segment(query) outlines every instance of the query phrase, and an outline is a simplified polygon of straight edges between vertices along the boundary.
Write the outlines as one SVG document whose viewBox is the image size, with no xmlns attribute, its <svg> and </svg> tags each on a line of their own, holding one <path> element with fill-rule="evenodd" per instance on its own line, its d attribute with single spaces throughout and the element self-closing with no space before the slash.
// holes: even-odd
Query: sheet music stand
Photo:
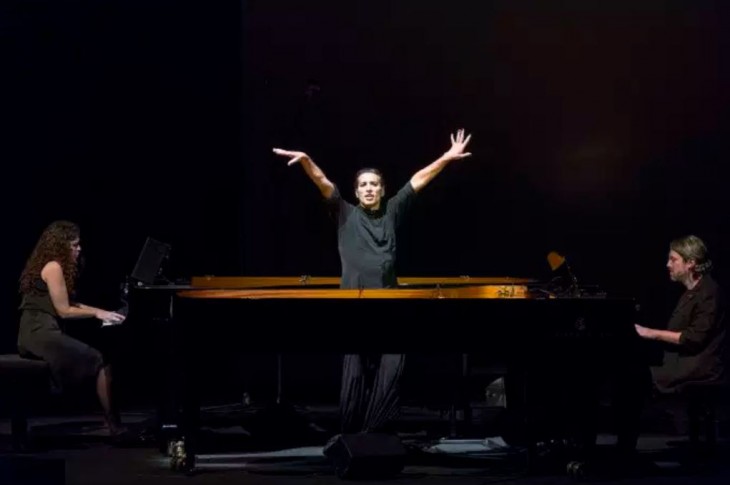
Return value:
<svg viewBox="0 0 730 485">
<path fill-rule="evenodd" d="M 153 285 L 161 276 L 162 264 L 169 256 L 171 249 L 170 245 L 147 236 L 147 238 L 133 270 L 130 278 L 147 285 Z"/>
</svg>

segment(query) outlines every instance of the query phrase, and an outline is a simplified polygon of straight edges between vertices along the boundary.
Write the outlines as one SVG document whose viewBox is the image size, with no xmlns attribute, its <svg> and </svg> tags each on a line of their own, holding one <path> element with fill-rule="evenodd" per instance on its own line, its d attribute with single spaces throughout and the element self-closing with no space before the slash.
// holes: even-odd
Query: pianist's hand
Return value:
<svg viewBox="0 0 730 485">
<path fill-rule="evenodd" d="M 104 322 L 109 322 L 109 324 L 116 324 L 121 323 L 125 320 L 125 316 L 118 313 L 103 310 L 99 310 L 96 315 L 96 317 Z"/>
<path fill-rule="evenodd" d="M 636 324 L 635 323 L 635 328 L 640 337 L 647 339 L 653 339 L 654 337 L 654 333 L 653 329 L 649 328 Z"/>
<path fill-rule="evenodd" d="M 299 162 L 306 162 L 311 161 L 310 157 L 306 153 L 299 151 L 292 151 L 275 148 L 274 147 L 273 152 L 279 155 L 290 157 L 290 159 L 287 164 L 289 166 Z"/>
</svg>

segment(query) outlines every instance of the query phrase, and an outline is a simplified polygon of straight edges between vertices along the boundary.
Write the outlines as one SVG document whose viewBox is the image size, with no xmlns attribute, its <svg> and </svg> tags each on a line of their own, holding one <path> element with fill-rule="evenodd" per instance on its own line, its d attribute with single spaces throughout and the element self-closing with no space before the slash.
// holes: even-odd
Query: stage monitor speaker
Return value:
<svg viewBox="0 0 730 485">
<path fill-rule="evenodd" d="M 342 479 L 379 479 L 393 477 L 402 471 L 405 465 L 406 457 L 406 450 L 397 436 L 375 433 L 360 433 L 358 434 L 344 434 L 334 437 L 327 445 L 324 450 L 324 454 L 333 463 L 336 475 Z"/>
</svg>

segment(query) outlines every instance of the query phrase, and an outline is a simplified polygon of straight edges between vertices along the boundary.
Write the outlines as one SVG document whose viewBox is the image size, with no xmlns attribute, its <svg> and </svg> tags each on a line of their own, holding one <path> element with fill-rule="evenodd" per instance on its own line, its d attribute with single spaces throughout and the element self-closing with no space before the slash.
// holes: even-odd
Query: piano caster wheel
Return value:
<svg viewBox="0 0 730 485">
<path fill-rule="evenodd" d="M 168 454 L 170 458 L 170 467 L 172 471 L 178 471 L 187 474 L 192 474 L 194 470 L 194 458 L 187 453 L 184 440 L 171 440 L 168 444 Z"/>
<path fill-rule="evenodd" d="M 569 477 L 576 479 L 580 479 L 585 478 L 586 474 L 586 470 L 587 466 L 585 462 L 579 461 L 570 461 L 567 466 L 567 473 Z"/>
</svg>

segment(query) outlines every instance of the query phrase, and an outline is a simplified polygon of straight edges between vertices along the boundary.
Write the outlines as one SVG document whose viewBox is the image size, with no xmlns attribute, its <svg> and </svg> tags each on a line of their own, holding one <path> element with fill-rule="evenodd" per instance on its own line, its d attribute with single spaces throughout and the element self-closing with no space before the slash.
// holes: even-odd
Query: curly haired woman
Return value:
<svg viewBox="0 0 730 485">
<path fill-rule="evenodd" d="M 59 326 L 59 319 L 97 318 L 108 323 L 121 323 L 125 317 L 120 314 L 81 304 L 72 301 L 78 270 L 78 260 L 81 249 L 79 227 L 74 223 L 67 221 L 54 221 L 43 231 L 22 272 L 20 279 L 20 290 L 22 297 L 18 345 L 20 355 L 27 358 L 41 359 L 49 364 L 54 385 L 59 391 L 78 387 L 94 382 L 111 436 L 119 436 L 124 430 L 111 400 L 111 373 L 100 352 L 86 344 L 65 334 Z"/>
</svg>

